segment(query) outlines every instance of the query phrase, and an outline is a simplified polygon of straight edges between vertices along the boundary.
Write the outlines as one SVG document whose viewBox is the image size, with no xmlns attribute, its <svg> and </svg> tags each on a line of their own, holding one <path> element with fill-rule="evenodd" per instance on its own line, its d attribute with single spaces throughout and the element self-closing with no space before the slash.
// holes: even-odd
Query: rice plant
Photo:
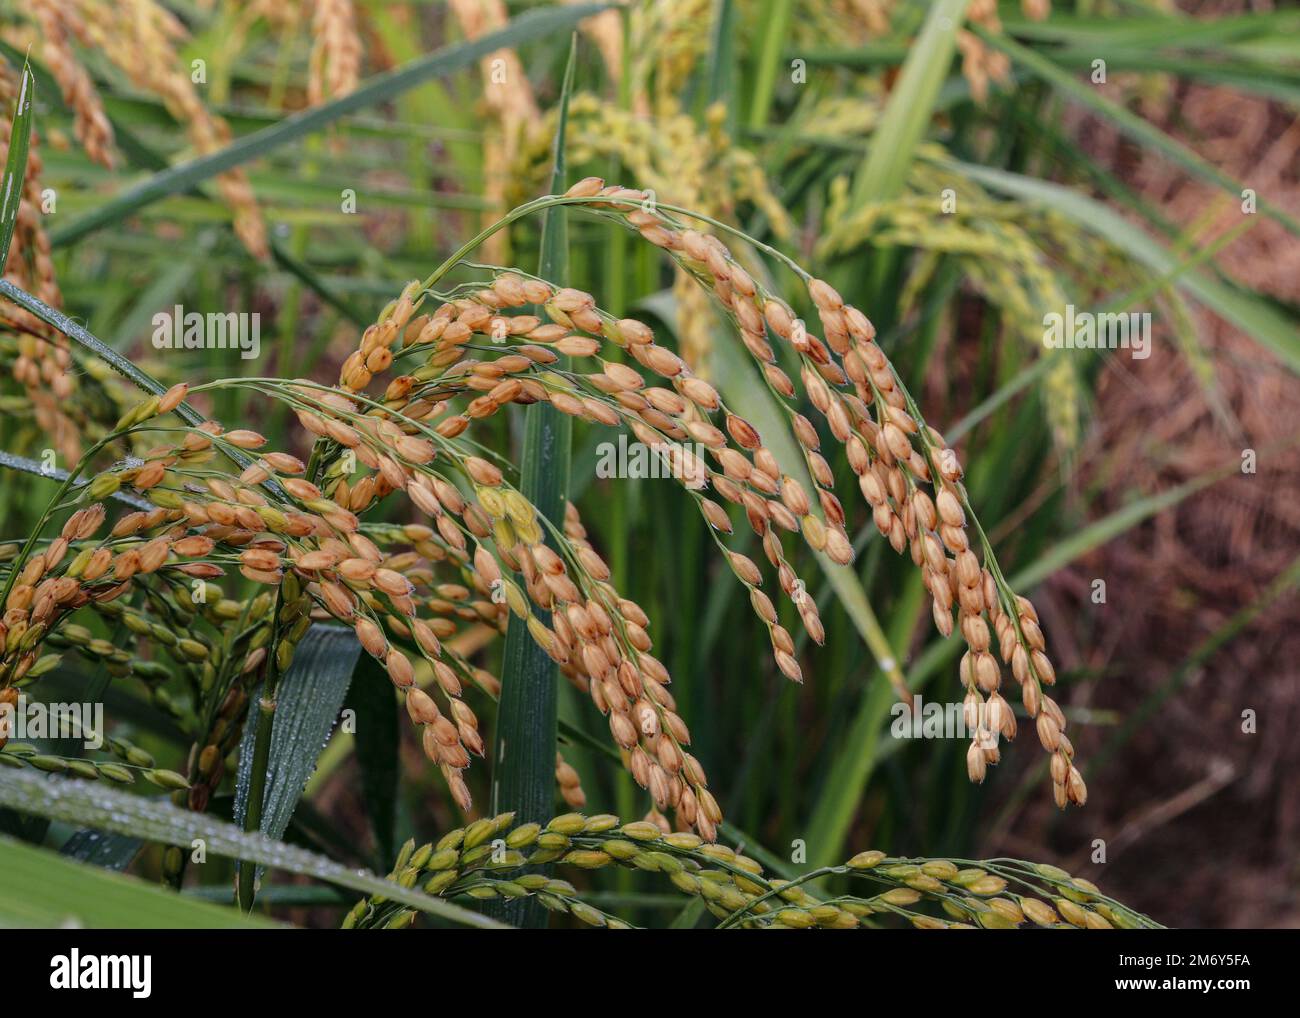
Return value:
<svg viewBox="0 0 1300 1018">
<path fill-rule="evenodd" d="M 1065 868 L 1071 841 L 1043 836 L 1036 859 L 975 858 L 983 829 L 1043 804 L 1035 823 L 1052 832 L 1090 810 L 1088 750 L 1116 751 L 1102 728 L 1135 724 L 1093 707 L 1075 648 L 1082 635 L 1028 596 L 1044 579 L 1227 473 L 1089 521 L 1077 491 L 1107 353 L 1045 343 L 1044 318 L 1076 303 L 1116 312 L 1155 305 L 1225 429 L 1232 423 L 1188 302 L 1228 317 L 1294 370 L 1294 314 L 1202 270 L 1220 249 L 1263 220 L 1293 232 L 1295 221 L 1274 203 L 1206 251 L 1154 238 L 1113 211 L 1141 201 L 1115 180 L 1102 198 L 1084 191 L 1092 165 L 1069 138 L 1020 138 L 1011 115 L 1051 125 L 1055 88 L 1074 101 L 1076 39 L 1103 38 L 1123 65 L 1125 17 L 1082 20 L 1039 3 L 811 4 L 806 19 L 788 1 L 541 6 L 511 16 L 503 4 L 33 2 L 0 20 L 0 96 L 6 107 L 0 334 L 4 544 L 0 544 L 1 855 L 17 866 L 63 866 L 55 852 L 164 885 L 177 924 L 199 896 L 213 924 L 310 905 L 309 924 L 359 929 L 432 925 L 768 928 L 1154 928 L 1160 921 Z M 1238 184 L 1122 105 L 1114 123 L 1230 194 Z M 949 703 L 957 732 L 913 746 L 924 693 Z M 1295 67 L 1263 48 L 1258 70 L 1285 92 Z M 1240 22 L 1249 41 L 1285 22 Z M 1172 75 L 1225 72 L 1176 63 Z"/>
</svg>

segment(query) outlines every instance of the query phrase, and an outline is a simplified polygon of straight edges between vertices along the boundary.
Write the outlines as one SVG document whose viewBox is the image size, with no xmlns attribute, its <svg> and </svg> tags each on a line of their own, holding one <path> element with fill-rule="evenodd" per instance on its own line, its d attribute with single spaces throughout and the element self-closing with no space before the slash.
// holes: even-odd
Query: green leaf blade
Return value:
<svg viewBox="0 0 1300 1018">
<path fill-rule="evenodd" d="M 391 681 L 386 672 L 368 653 L 359 657 L 345 704 L 356 716 L 355 755 L 359 766 L 361 787 L 366 810 L 381 859 L 390 860 L 396 857 L 396 818 L 399 777 L 399 754 L 400 740 L 398 706 Z"/>
<path fill-rule="evenodd" d="M 131 836 L 191 850 L 195 838 L 202 839 L 209 853 L 317 879 L 367 896 L 379 894 L 424 912 L 465 925 L 492 929 L 503 924 L 450 903 L 385 879 L 367 871 L 344 866 L 314 852 L 268 839 L 259 832 L 245 832 L 225 821 L 179 808 L 166 801 L 149 798 L 89 782 L 23 770 L 7 773 L 0 785 L 0 806 L 42 818 Z"/>
<path fill-rule="evenodd" d="M 233 908 L 182 896 L 140 880 L 26 844 L 0 837 L 0 865 L 6 876 L 0 891 L 0 925 L 27 928 L 64 928 L 73 923 L 79 928 L 192 929 L 244 929 L 267 928 L 274 925 L 261 918 L 244 916 Z"/>
<path fill-rule="evenodd" d="M 0 267 L 6 265 L 21 201 L 29 150 L 35 80 L 28 64 L 24 62 L 11 130 L 3 183 L 0 187 Z"/>
<path fill-rule="evenodd" d="M 853 204 L 859 208 L 870 202 L 890 199 L 900 194 L 916 149 L 925 132 L 953 58 L 957 37 L 969 0 L 941 0 L 933 4 L 920 33 L 911 47 L 872 141 L 866 160 L 854 179 Z"/>
<path fill-rule="evenodd" d="M 552 814 L 558 718 L 557 666 L 516 619 L 507 630 L 502 669 L 502 686 L 493 754 L 493 811 L 515 811 L 518 822 L 543 822 Z M 526 408 L 520 491 L 547 520 L 562 523 L 570 485 L 572 419 L 544 402 Z M 539 275 L 557 282 L 567 275 L 567 228 L 562 207 L 546 211 L 542 228 Z M 572 39 L 561 97 L 553 153 L 552 194 L 562 191 L 565 173 L 565 138 L 576 57 L 576 36 Z M 517 925 L 532 928 L 545 927 L 548 918 L 544 907 L 533 899 L 504 905 L 499 911 Z M 568 359 L 563 357 L 555 366 L 562 371 Z"/>
<path fill-rule="evenodd" d="M 275 692 L 276 705 L 267 776 L 259 829 L 270 839 L 279 840 L 285 832 L 303 790 L 337 720 L 362 649 L 352 631 L 343 626 L 314 624 L 298 643 L 292 664 Z M 247 811 L 255 744 L 255 726 L 248 725 L 240 749 L 240 764 L 237 776 L 235 811 L 236 821 L 241 823 Z"/>
</svg>

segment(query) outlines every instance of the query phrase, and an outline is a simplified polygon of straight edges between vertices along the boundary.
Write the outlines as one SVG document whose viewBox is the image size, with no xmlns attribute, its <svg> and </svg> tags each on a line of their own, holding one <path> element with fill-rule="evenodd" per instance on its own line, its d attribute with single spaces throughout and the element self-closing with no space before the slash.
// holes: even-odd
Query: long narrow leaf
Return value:
<svg viewBox="0 0 1300 1018">
<path fill-rule="evenodd" d="M 557 670 L 554 662 L 517 621 L 508 627 L 503 655 L 502 684 L 493 757 L 493 811 L 514 811 L 520 822 L 545 822 L 554 804 L 554 775 L 557 729 Z M 572 419 L 543 402 L 526 408 L 520 491 L 545 518 L 558 524 L 564 517 L 570 480 Z M 563 209 L 551 208 L 543 220 L 539 272 L 544 278 L 559 280 L 567 276 L 567 235 Z M 553 154 L 551 193 L 561 193 L 565 174 L 565 138 L 576 57 L 576 36 L 572 39 L 561 98 Z M 531 928 L 546 926 L 547 914 L 538 901 L 530 900 L 504 905 L 499 911 L 516 923 Z M 556 364 L 557 370 L 564 370 L 566 357 Z"/>
<path fill-rule="evenodd" d="M 969 0 L 939 0 L 931 6 L 926 22 L 910 50 L 877 129 L 873 134 L 871 147 L 866 160 L 856 176 L 853 193 L 854 205 L 860 207 L 871 201 L 888 200 L 901 191 L 916 149 L 928 125 L 943 82 L 947 76 L 955 49 L 956 40 Z"/>
<path fill-rule="evenodd" d="M 28 157 L 32 115 L 32 103 L 35 85 L 30 68 L 25 61 L 22 71 L 21 81 L 12 122 L 3 182 L 0 186 L 0 268 L 6 264 L 22 196 L 24 179 Z"/>
<path fill-rule="evenodd" d="M 56 467 L 47 467 L 44 463 L 16 455 L 0 450 L 0 467 L 8 468 L 43 477 L 56 482 L 63 482 L 68 476 L 69 471 Z M 156 507 L 146 499 L 120 490 L 111 496 L 115 500 L 144 511 L 149 511 Z M 73 485 L 74 490 L 91 482 L 79 478 Z"/>
<path fill-rule="evenodd" d="M 1239 464 L 1229 463 L 1213 471 L 1209 471 L 1173 487 L 1133 502 L 1059 541 L 1031 564 L 1013 575 L 1010 582 L 1019 590 L 1032 588 L 1060 569 L 1111 540 L 1152 516 L 1179 503 L 1191 495 L 1239 471 Z"/>
<path fill-rule="evenodd" d="M 210 816 L 181 809 L 165 801 L 132 794 L 95 783 L 25 771 L 8 772 L 0 786 L 0 806 L 52 820 L 133 836 L 191 850 L 195 839 L 200 839 L 209 854 L 242 860 L 324 881 L 368 896 L 379 894 L 408 906 L 467 926 L 494 927 L 502 925 L 491 919 L 362 870 L 347 867 L 304 849 L 268 840 L 258 832 L 248 833 Z"/>
<path fill-rule="evenodd" d="M 399 772 L 400 733 L 398 723 L 398 705 L 388 673 L 368 654 L 359 656 L 345 705 L 355 713 L 355 756 L 359 767 L 361 788 L 365 806 L 381 859 L 390 860 L 395 856 L 396 831 L 395 827 Z"/>
<path fill-rule="evenodd" d="M 193 929 L 266 928 L 273 925 L 262 919 L 243 915 L 233 908 L 183 897 L 155 885 L 0 836 L 0 868 L 6 876 L 0 884 L 0 926 L 27 928 L 66 928 L 71 925 L 82 928 Z"/>
<path fill-rule="evenodd" d="M 898 701 L 897 689 L 875 681 L 867 687 L 851 725 L 840 744 L 847 748 L 838 754 L 824 780 L 810 817 L 808 829 L 809 862 L 815 865 L 826 865 L 839 858 L 879 758 L 877 749 L 890 708 Z M 895 607 L 889 640 L 895 645 L 905 646 L 910 643 L 911 629 L 922 615 L 924 589 L 917 574 L 913 573 Z"/>
<path fill-rule="evenodd" d="M 164 393 L 167 387 L 110 347 L 70 317 L 6 280 L 0 280 L 0 293 L 94 354 L 145 392 L 155 395 Z M 183 403 L 175 410 L 187 423 L 195 425 L 202 423 L 204 418 L 187 403 Z"/>
<path fill-rule="evenodd" d="M 276 707 L 264 797 L 259 828 L 270 839 L 279 841 L 287 828 L 294 809 L 337 720 L 362 649 L 352 630 L 342 626 L 313 624 L 297 645 L 291 666 L 276 690 Z M 249 725 L 241 742 L 236 786 L 235 821 L 241 824 L 247 809 L 255 742 L 255 726 Z"/>
<path fill-rule="evenodd" d="M 776 78 L 783 64 L 782 49 L 785 44 L 794 0 L 768 0 L 764 9 L 765 23 L 760 50 L 756 58 L 755 74 L 748 126 L 754 130 L 766 126 L 774 94 Z"/>
<path fill-rule="evenodd" d="M 75 861 L 88 863 L 119 872 L 125 870 L 140 851 L 143 843 L 139 838 L 117 834 L 106 834 L 84 827 L 69 837 L 60 850 L 61 854 Z"/>
</svg>

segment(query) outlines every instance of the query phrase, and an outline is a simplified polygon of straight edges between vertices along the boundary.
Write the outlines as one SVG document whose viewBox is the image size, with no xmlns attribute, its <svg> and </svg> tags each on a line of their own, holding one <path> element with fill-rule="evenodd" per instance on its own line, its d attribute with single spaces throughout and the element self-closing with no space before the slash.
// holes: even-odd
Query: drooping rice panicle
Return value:
<svg viewBox="0 0 1300 1018">
<path fill-rule="evenodd" d="M 841 445 L 880 534 L 920 568 L 940 633 L 960 632 L 968 647 L 960 667 L 973 739 L 967 759 L 970 779 L 980 781 L 1016 728 L 992 645 L 1021 687 L 1021 700 L 1049 754 L 1057 804 L 1086 799 L 1061 710 L 1043 691 L 1055 678 L 1033 605 L 1009 590 L 968 502 L 956 453 L 929 427 L 878 344 L 868 318 L 788 259 L 817 315 L 822 339 L 719 238 L 682 225 L 683 209 L 647 202 L 648 194 L 590 178 L 542 203 L 579 205 L 637 232 L 710 292 L 758 365 L 801 451 L 814 490 L 785 473 L 759 433 L 645 323 L 605 312 L 587 292 L 503 268 L 443 295 L 434 288 L 448 264 L 426 283 L 410 283 L 365 332 L 334 387 L 301 379 L 231 378 L 197 388 L 241 387 L 285 403 L 316 442 L 310 466 L 247 429 L 226 430 L 214 421 L 178 428 L 160 423 L 187 395 L 183 385 L 128 412 L 111 435 L 160 433 L 164 441 L 135 463 L 102 471 L 83 491 L 94 500 L 128 486 L 158 507 L 123 515 L 104 541 L 90 542 L 105 519 L 103 508 L 77 510 L 58 541 L 36 556 L 30 542 L 9 570 L 0 681 L 8 685 L 30 674 L 42 637 L 80 606 L 110 602 L 155 573 L 213 580 L 230 568 L 277 593 L 266 641 L 249 648 L 242 672 L 285 671 L 314 614 L 346 622 L 404 695 L 407 713 L 461 808 L 472 805 L 462 772 L 485 746 L 463 682 L 490 686 L 442 643 L 465 620 L 501 631 L 512 614 L 604 716 L 627 769 L 650 794 L 657 824 L 670 809 L 679 825 L 712 842 L 722 815 L 670 690 L 671 675 L 653 650 L 647 613 L 619 593 L 572 504 L 561 521 L 544 520 L 477 445 L 472 428 L 512 404 L 545 403 L 602 427 L 625 428 L 666 462 L 696 505 L 769 635 L 776 666 L 798 682 L 804 674 L 757 563 L 726 545 L 739 516 L 760 539 L 769 568 L 816 644 L 824 638 L 823 624 L 790 559 L 788 542 L 797 540 L 841 565 L 853 558 L 846 510 L 821 450 L 824 431 Z M 380 548 L 360 519 L 384 499 L 403 497 L 430 522 L 401 528 L 410 551 Z M 799 363 L 798 384 L 778 365 L 773 343 L 788 343 Z M 571 768 L 557 760 L 557 782 L 571 803 L 582 794 Z M 417 684 L 412 656 L 433 673 L 428 691 Z M 374 380 L 419 359 L 373 395 Z M 800 391 L 817 413 L 818 424 L 801 413 Z M 214 766 L 198 766 L 196 777 L 211 778 Z"/>
</svg>

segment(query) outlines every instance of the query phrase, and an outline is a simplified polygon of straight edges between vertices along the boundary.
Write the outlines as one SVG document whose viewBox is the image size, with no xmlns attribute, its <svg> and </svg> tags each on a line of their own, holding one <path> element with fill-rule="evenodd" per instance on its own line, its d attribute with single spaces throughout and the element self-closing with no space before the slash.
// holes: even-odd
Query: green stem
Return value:
<svg viewBox="0 0 1300 1018">
<path fill-rule="evenodd" d="M 281 634 L 280 616 L 284 601 L 283 586 L 277 593 L 274 611 L 274 622 L 266 660 L 264 685 L 258 700 L 258 713 L 243 826 L 244 832 L 260 831 L 263 812 L 276 707 L 276 696 L 280 674 L 276 652 Z M 239 865 L 236 904 L 247 912 L 251 912 L 256 892 L 257 866 L 246 862 Z"/>
<path fill-rule="evenodd" d="M 793 6 L 792 0 L 770 0 L 765 6 L 766 24 L 761 50 L 757 59 L 749 121 L 750 128 L 757 129 L 766 126 L 773 98 L 777 73 L 782 61 L 782 48 L 787 40 L 789 23 Z"/>
</svg>

